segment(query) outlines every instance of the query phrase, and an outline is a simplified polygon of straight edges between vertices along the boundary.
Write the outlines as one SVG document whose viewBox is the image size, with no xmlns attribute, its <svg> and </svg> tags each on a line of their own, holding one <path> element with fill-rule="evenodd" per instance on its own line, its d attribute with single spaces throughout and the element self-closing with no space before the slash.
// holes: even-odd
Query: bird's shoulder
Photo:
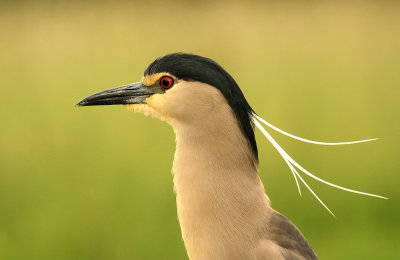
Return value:
<svg viewBox="0 0 400 260">
<path fill-rule="evenodd" d="M 278 212 L 274 211 L 271 217 L 270 222 L 268 226 L 268 239 L 280 247 L 281 255 L 287 260 L 298 260 L 307 259 L 314 260 L 318 259 L 313 250 L 306 239 L 297 227 L 287 218 L 283 215 Z"/>
</svg>

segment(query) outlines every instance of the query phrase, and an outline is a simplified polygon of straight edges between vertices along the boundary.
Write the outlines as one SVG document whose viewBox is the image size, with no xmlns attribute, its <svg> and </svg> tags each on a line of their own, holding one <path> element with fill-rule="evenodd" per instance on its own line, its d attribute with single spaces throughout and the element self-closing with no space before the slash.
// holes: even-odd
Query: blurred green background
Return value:
<svg viewBox="0 0 400 260">
<path fill-rule="evenodd" d="M 400 259 L 400 192 L 399 187 L 400 119 L 400 6 L 398 2 L 350 1 L 328 2 L 323 1 L 283 2 L 240 1 L 234 2 L 117 2 L 9 1 L 0 3 L 0 119 L 0 259 L 187 259 L 177 220 L 171 171 L 174 149 L 174 135 L 172 129 L 164 122 L 127 112 L 123 106 L 76 108 L 73 104 L 95 92 L 140 80 L 145 67 L 158 56 L 177 51 L 194 53 L 212 58 L 226 68 L 237 81 L 256 112 L 274 125 L 296 135 L 320 141 L 340 141 L 380 137 L 376 142 L 340 147 L 325 147 L 302 143 L 272 133 L 284 148 L 307 169 L 326 180 L 351 188 L 387 196 L 387 201 L 343 192 L 305 178 L 336 215 L 336 220 L 303 188 L 303 196 L 299 196 L 290 171 L 273 146 L 256 130 L 260 154 L 260 174 L 273 207 L 287 216 L 301 229 L 321 259 Z"/>
</svg>

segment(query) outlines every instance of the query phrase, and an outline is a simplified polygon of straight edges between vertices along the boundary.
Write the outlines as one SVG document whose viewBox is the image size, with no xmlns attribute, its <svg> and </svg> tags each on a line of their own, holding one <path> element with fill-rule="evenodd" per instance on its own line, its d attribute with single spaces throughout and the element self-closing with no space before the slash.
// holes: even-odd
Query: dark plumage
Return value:
<svg viewBox="0 0 400 260">
<path fill-rule="evenodd" d="M 317 257 L 306 239 L 296 226 L 291 223 L 286 217 L 276 211 L 271 217 L 271 221 L 269 225 L 270 229 L 271 239 L 283 248 L 281 250 L 286 259 L 291 259 L 295 260 L 298 259 L 302 259 L 298 256 L 302 256 L 306 259 L 314 260 L 318 258 Z"/>
<path fill-rule="evenodd" d="M 241 90 L 235 81 L 221 66 L 211 59 L 192 54 L 178 53 L 174 53 L 159 58 L 152 62 L 145 71 L 144 76 L 162 72 L 167 72 L 181 79 L 188 81 L 197 81 L 205 83 L 215 87 L 220 90 L 223 95 L 232 109 L 237 120 L 244 135 L 248 141 L 251 147 L 256 160 L 258 160 L 258 152 L 251 119 L 251 114 L 255 111 L 250 107 Z"/>
</svg>

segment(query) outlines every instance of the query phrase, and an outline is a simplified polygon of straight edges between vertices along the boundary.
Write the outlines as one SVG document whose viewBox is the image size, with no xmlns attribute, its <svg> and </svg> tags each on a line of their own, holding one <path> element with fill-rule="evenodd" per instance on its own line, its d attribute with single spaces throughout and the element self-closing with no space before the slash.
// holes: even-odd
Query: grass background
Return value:
<svg viewBox="0 0 400 260">
<path fill-rule="evenodd" d="M 390 200 L 381 200 L 342 192 L 308 179 L 309 183 L 338 217 L 333 219 L 303 187 L 303 197 L 298 196 L 290 171 L 273 147 L 256 131 L 260 154 L 260 174 L 273 207 L 287 216 L 301 229 L 321 259 L 400 259 L 400 201 L 399 197 L 400 109 L 400 5 L 395 2 L 349 1 L 260 2 L 143 2 L 139 3 L 119 2 L 8 1 L 0 3 L 0 119 L 0 259 L 187 259 L 177 220 L 171 173 L 174 148 L 174 133 L 166 123 L 128 112 L 121 106 L 88 108 L 74 108 L 76 102 L 95 92 L 140 80 L 144 68 L 158 56 L 177 51 L 195 53 L 215 59 L 236 79 L 255 111 L 271 123 L 298 136 L 323 141 L 339 141 L 379 137 L 380 141 L 343 147 L 325 147 L 297 142 L 273 133 L 282 146 L 307 169 L 323 178 L 343 186 L 387 196 Z"/>
</svg>

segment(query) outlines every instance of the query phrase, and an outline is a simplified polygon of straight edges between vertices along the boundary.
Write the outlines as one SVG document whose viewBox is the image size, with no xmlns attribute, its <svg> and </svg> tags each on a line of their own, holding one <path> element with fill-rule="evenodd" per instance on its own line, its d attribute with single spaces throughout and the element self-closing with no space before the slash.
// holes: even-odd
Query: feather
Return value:
<svg viewBox="0 0 400 260">
<path fill-rule="evenodd" d="M 290 156 L 284 151 L 282 147 L 278 144 L 261 124 L 260 121 L 281 133 L 282 133 L 298 140 L 316 144 L 329 145 L 338 145 L 358 143 L 363 142 L 370 141 L 376 139 L 371 139 L 365 140 L 348 142 L 334 143 L 329 143 L 313 141 L 298 137 L 285 132 L 273 126 L 257 115 L 253 114 L 252 118 L 255 125 L 264 135 L 271 143 L 280 154 L 287 164 L 292 172 L 294 177 L 300 194 L 301 194 L 299 184 L 297 179 L 298 177 L 301 181 L 310 191 L 323 206 L 334 216 L 332 212 L 322 201 L 310 187 L 301 176 L 296 169 L 296 168 L 305 174 L 314 179 L 318 181 L 328 185 L 345 191 L 378 198 L 387 199 L 387 198 L 382 196 L 364 192 L 359 191 L 347 188 L 337 185 L 322 179 L 314 175 L 308 171 L 299 164 Z"/>
</svg>

